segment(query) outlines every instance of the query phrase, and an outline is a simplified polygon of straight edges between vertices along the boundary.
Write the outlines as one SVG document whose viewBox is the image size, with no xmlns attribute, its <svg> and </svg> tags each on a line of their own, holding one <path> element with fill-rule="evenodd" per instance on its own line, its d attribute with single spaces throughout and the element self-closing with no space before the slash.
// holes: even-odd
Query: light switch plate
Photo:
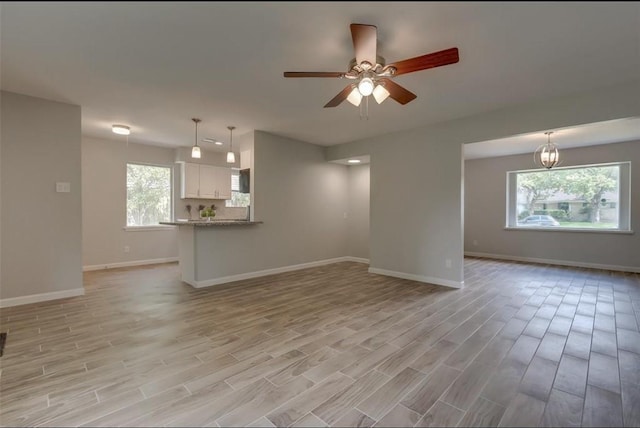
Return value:
<svg viewBox="0 0 640 428">
<path fill-rule="evenodd" d="M 61 193 L 69 193 L 70 191 L 70 183 L 68 182 L 56 182 L 56 192 Z"/>
</svg>

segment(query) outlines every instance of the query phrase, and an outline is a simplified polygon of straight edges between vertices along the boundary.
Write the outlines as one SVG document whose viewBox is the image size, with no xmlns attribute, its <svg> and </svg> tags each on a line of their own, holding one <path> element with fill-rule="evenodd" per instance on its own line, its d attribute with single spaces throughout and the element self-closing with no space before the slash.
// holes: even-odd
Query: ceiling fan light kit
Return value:
<svg viewBox="0 0 640 428">
<path fill-rule="evenodd" d="M 303 77 L 344 78 L 356 81 L 345 88 L 324 106 L 325 108 L 339 106 L 345 99 L 355 106 L 361 106 L 362 98 L 366 99 L 368 107 L 368 98 L 371 94 L 379 105 L 389 97 L 403 105 L 409 103 L 417 97 L 416 95 L 391 80 L 399 75 L 456 63 L 459 61 L 458 48 L 452 48 L 393 63 L 386 64 L 385 59 L 377 54 L 377 26 L 361 24 L 351 24 L 350 28 L 356 57 L 349 63 L 348 72 L 284 72 L 284 77 L 299 78 Z"/>
<path fill-rule="evenodd" d="M 349 94 L 347 98 L 347 101 L 357 107 L 360 106 L 363 97 L 358 87 L 353 87 L 353 89 Z"/>
<path fill-rule="evenodd" d="M 364 96 L 368 96 L 372 94 L 374 89 L 374 84 L 373 80 L 369 77 L 365 77 L 360 80 L 360 81 L 358 85 L 358 89 L 361 95 Z"/>
<path fill-rule="evenodd" d="M 390 93 L 385 88 L 382 84 L 378 84 L 373 91 L 372 95 L 378 104 L 380 104 L 389 97 Z"/>
</svg>

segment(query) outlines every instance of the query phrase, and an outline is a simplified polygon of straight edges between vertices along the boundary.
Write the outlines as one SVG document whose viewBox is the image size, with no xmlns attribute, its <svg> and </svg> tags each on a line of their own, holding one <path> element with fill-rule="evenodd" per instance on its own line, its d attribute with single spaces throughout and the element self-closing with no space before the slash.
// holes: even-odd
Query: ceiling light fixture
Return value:
<svg viewBox="0 0 640 428">
<path fill-rule="evenodd" d="M 357 159 L 349 159 L 347 162 L 351 164 L 356 164 L 361 163 L 361 160 Z"/>
<path fill-rule="evenodd" d="M 389 97 L 390 93 L 382 84 L 378 84 L 374 89 L 372 94 L 378 104 L 380 104 Z"/>
<path fill-rule="evenodd" d="M 198 145 L 198 138 L 197 134 L 198 124 L 202 120 L 197 118 L 192 118 L 192 120 L 195 124 L 195 144 L 192 148 L 191 157 L 197 159 L 201 158 L 201 150 L 199 146 Z"/>
<path fill-rule="evenodd" d="M 360 81 L 358 85 L 358 90 L 362 96 L 368 96 L 372 94 L 374 89 L 374 84 L 373 80 L 369 77 L 365 77 L 360 80 Z"/>
<path fill-rule="evenodd" d="M 235 128 L 235 126 L 230 126 L 226 127 L 230 130 L 230 150 L 227 154 L 227 163 L 235 163 L 235 155 L 232 148 L 232 139 L 233 131 Z"/>
<path fill-rule="evenodd" d="M 114 124 L 113 126 L 112 124 L 112 132 L 117 134 L 124 135 L 130 135 L 130 127 L 125 125 Z"/>
<path fill-rule="evenodd" d="M 363 97 L 359 91 L 358 87 L 354 87 L 353 89 L 347 98 L 347 101 L 354 105 L 355 107 L 359 106 L 361 102 Z"/>
<path fill-rule="evenodd" d="M 538 148 L 534 153 L 534 162 L 538 165 L 547 169 L 550 169 L 559 164 L 559 155 L 558 146 L 551 142 L 551 137 L 552 131 L 548 131 L 544 133 L 547 135 L 547 143 L 540 146 Z"/>
</svg>

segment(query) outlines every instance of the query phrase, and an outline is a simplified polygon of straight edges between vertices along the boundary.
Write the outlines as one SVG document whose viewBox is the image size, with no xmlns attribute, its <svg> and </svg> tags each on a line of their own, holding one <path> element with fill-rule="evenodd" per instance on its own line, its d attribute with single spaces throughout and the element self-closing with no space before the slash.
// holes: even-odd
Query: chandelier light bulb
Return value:
<svg viewBox="0 0 640 428">
<path fill-rule="evenodd" d="M 358 89 L 361 95 L 363 96 L 367 96 L 371 95 L 374 89 L 374 84 L 372 79 L 368 77 L 364 77 L 359 83 L 358 85 Z"/>
</svg>

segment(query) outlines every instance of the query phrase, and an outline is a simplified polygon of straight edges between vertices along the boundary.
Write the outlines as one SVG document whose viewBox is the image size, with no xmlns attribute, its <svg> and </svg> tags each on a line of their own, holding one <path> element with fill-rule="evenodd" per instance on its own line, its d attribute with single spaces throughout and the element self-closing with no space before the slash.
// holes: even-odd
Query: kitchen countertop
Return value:
<svg viewBox="0 0 640 428">
<path fill-rule="evenodd" d="M 218 220 L 211 220 L 213 221 L 200 220 L 165 222 L 159 222 L 163 225 L 184 226 L 209 227 L 234 226 L 246 226 L 251 225 L 262 224 L 262 221 L 255 221 L 224 219 Z"/>
</svg>

